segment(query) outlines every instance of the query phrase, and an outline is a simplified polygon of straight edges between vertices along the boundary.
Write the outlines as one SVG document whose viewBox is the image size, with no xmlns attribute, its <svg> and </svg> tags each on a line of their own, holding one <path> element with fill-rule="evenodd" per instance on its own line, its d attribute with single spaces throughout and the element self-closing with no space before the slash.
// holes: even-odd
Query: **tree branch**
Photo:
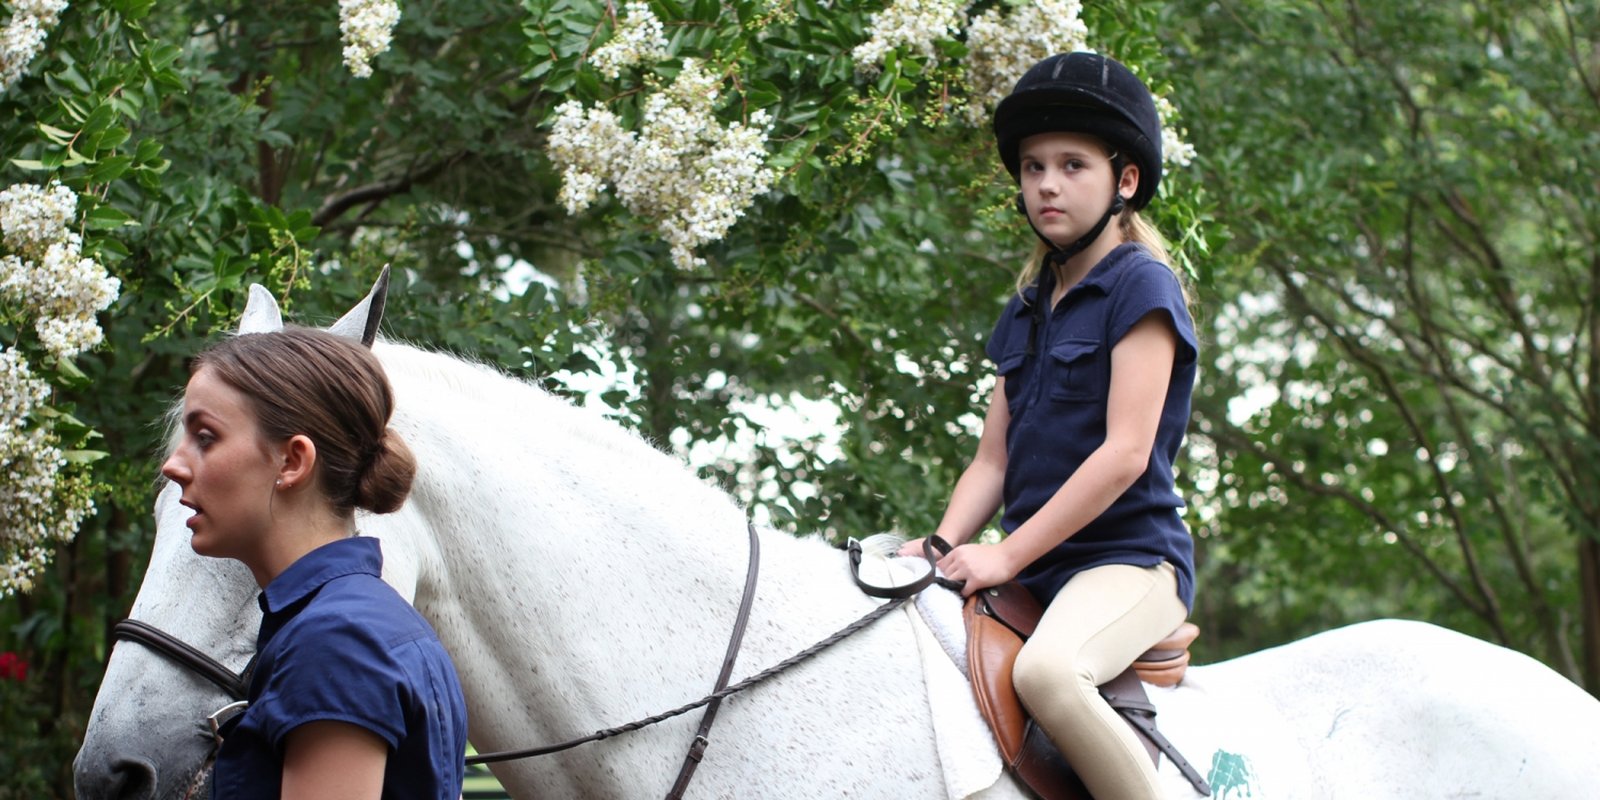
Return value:
<svg viewBox="0 0 1600 800">
<path fill-rule="evenodd" d="M 1343 502 L 1371 520 L 1384 531 L 1394 534 L 1398 543 L 1410 554 L 1471 612 L 1488 620 L 1486 611 L 1471 594 L 1463 590 L 1441 566 L 1407 533 L 1403 525 L 1392 519 L 1380 509 L 1340 486 L 1328 486 L 1295 470 L 1287 460 L 1269 451 L 1266 446 L 1225 420 L 1216 420 L 1217 424 L 1207 434 L 1220 443 L 1249 452 L 1274 466 L 1276 472 L 1302 490 L 1314 495 L 1335 499 Z"/>
<path fill-rule="evenodd" d="M 1334 338 L 1345 352 L 1378 380 L 1385 394 L 1393 404 L 1407 428 L 1427 452 L 1425 460 L 1439 496 L 1443 501 L 1465 565 L 1483 603 L 1480 614 L 1494 629 L 1503 641 L 1509 641 L 1503 622 L 1498 599 L 1483 573 L 1463 519 L 1453 497 L 1452 488 L 1437 460 L 1439 449 L 1408 403 L 1391 373 L 1374 354 L 1311 303 L 1281 266 L 1275 264 L 1270 267 L 1278 274 L 1279 280 L 1289 298 Z"/>
<path fill-rule="evenodd" d="M 312 223 L 323 228 L 356 206 L 367 204 L 377 205 L 389 197 L 407 192 L 416 184 L 426 182 L 436 177 L 468 156 L 469 152 L 459 151 L 414 171 L 409 170 L 403 175 L 387 180 L 366 184 L 326 198 L 312 219 Z"/>
<path fill-rule="evenodd" d="M 1577 37 L 1570 8 L 1566 0 L 1562 0 L 1559 4 L 1562 14 L 1567 40 L 1566 51 L 1570 57 L 1579 81 L 1596 107 L 1600 109 L 1600 91 L 1590 79 L 1589 73 L 1582 61 L 1577 46 Z"/>
</svg>

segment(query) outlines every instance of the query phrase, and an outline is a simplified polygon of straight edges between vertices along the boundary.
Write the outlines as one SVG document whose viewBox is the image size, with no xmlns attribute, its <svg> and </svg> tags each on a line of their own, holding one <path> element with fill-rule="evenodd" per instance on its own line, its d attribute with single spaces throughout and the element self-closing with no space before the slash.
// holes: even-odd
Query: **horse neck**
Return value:
<svg viewBox="0 0 1600 800">
<path fill-rule="evenodd" d="M 614 722 L 663 698 L 702 693 L 722 656 L 745 578 L 748 554 L 745 514 L 726 494 L 701 482 L 683 464 L 588 410 L 574 407 L 528 384 L 440 355 L 392 346 L 380 349 L 399 399 L 395 424 L 417 455 L 418 471 L 410 504 L 437 548 L 437 568 L 424 567 L 419 576 L 418 604 L 454 655 L 473 706 L 503 703 L 493 695 L 514 691 L 550 704 L 512 726 L 519 741 L 545 726 L 557 734 Z M 843 576 L 842 560 L 826 546 L 768 535 L 763 595 L 814 597 L 847 593 L 843 584 L 814 592 L 821 560 Z M 749 646 L 762 650 L 761 631 L 755 630 Z M 758 603 L 758 622 L 775 611 Z"/>
</svg>

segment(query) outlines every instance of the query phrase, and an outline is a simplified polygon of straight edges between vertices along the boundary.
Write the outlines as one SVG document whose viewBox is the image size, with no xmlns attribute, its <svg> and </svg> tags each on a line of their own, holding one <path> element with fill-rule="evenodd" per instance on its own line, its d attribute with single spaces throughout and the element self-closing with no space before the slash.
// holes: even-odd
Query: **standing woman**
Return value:
<svg viewBox="0 0 1600 800">
<path fill-rule="evenodd" d="M 249 567 L 262 591 L 258 658 L 248 691 L 249 708 L 229 723 L 214 767 L 213 788 L 217 798 L 459 798 L 462 787 L 467 729 L 465 703 L 452 662 L 430 625 L 380 577 L 382 557 L 378 540 L 355 535 L 354 509 L 386 514 L 399 508 L 410 490 L 416 464 L 404 442 L 388 426 L 394 399 L 383 369 L 369 350 L 345 339 L 313 329 L 289 328 L 276 332 L 240 335 L 220 342 L 194 358 L 182 409 L 181 436 L 161 472 L 181 487 L 194 551 L 205 556 L 236 559 Z"/>
<path fill-rule="evenodd" d="M 1158 797 L 1155 768 L 1131 731 L 1099 695 L 1096 686 L 1114 677 L 1186 619 L 1193 597 L 1193 548 L 1174 485 L 1173 464 L 1187 425 L 1197 360 L 1197 342 L 1181 285 L 1168 265 L 1163 240 L 1137 213 L 1155 196 L 1162 168 L 1159 116 L 1148 88 L 1123 65 L 1105 56 L 1079 52 L 1048 57 L 1027 71 L 995 111 L 994 128 L 1000 157 L 1020 187 L 1017 201 L 1040 240 L 986 347 L 999 372 L 975 458 L 958 481 L 937 533 L 957 547 L 938 562 L 946 576 L 966 581 L 966 594 L 1017 578 L 1046 605 L 1045 615 L 1015 663 L 1014 680 L 1019 696 L 1098 800 Z M 1003 504 L 1003 539 L 996 544 L 967 544 Z M 920 554 L 920 541 L 901 552 Z"/>
</svg>

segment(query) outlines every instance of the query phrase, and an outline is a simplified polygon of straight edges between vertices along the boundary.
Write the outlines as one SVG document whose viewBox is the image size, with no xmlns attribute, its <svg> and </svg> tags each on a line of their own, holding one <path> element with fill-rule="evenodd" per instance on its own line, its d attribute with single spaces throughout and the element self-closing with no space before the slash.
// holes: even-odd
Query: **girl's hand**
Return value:
<svg viewBox="0 0 1600 800">
<path fill-rule="evenodd" d="M 1006 551 L 998 544 L 968 544 L 957 547 L 938 561 L 938 568 L 947 578 L 965 582 L 962 596 L 969 596 L 977 591 L 1004 583 L 1015 577 L 1021 567 L 1013 565 Z"/>
</svg>

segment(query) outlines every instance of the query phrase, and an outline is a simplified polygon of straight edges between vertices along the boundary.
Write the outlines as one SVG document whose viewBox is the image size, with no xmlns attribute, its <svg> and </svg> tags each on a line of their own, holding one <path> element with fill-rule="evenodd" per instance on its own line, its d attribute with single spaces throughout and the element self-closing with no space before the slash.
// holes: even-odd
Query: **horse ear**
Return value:
<svg viewBox="0 0 1600 800">
<path fill-rule="evenodd" d="M 386 264 L 368 295 L 353 308 L 331 326 L 327 331 L 346 338 L 357 339 L 365 346 L 370 348 L 375 339 L 385 306 L 391 268 Z"/>
<path fill-rule="evenodd" d="M 262 333 L 281 330 L 283 326 L 282 316 L 278 304 L 270 292 L 259 284 L 250 284 L 247 303 L 239 323 L 238 334 Z"/>
</svg>

